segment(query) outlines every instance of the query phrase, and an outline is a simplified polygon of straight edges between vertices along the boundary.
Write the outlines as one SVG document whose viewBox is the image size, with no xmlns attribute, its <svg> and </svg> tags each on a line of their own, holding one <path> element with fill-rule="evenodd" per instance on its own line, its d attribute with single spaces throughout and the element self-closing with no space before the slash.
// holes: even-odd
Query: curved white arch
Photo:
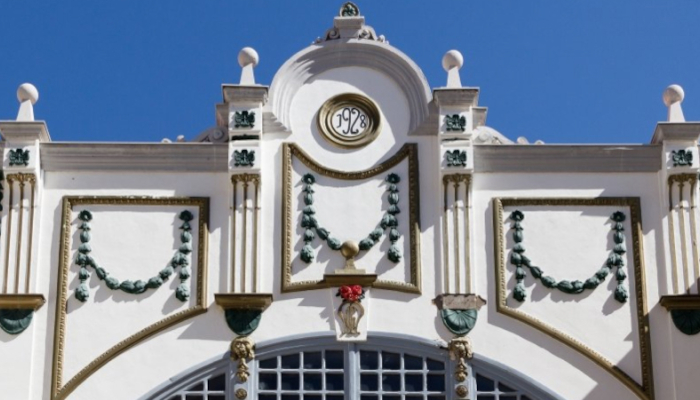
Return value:
<svg viewBox="0 0 700 400">
<path fill-rule="evenodd" d="M 300 51 L 286 61 L 274 76 L 269 93 L 268 109 L 285 128 L 289 130 L 291 119 L 290 112 L 292 101 L 297 91 L 314 76 L 331 69 L 351 66 L 366 67 L 383 73 L 390 79 L 394 80 L 404 93 L 409 106 L 411 118 L 409 125 L 409 132 L 414 131 L 428 116 L 428 104 L 432 98 L 428 83 L 421 69 L 406 55 L 388 44 L 364 39 L 339 39 L 312 45 Z"/>
</svg>

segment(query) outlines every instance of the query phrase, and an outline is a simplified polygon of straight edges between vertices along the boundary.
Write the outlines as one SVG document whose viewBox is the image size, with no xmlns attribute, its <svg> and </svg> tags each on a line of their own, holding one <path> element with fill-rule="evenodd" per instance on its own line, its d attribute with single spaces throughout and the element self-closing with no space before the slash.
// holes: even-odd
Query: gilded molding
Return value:
<svg viewBox="0 0 700 400">
<path fill-rule="evenodd" d="M 497 283 L 497 296 L 496 311 L 520 321 L 562 342 L 593 361 L 620 381 L 642 400 L 654 400 L 654 386 L 648 310 L 646 299 L 645 276 L 642 254 L 643 255 L 640 199 L 636 197 L 600 197 L 598 198 L 493 198 L 493 209 L 494 253 Z M 630 223 L 632 227 L 632 245 L 634 257 L 634 283 L 637 306 L 636 311 L 639 337 L 642 380 L 640 384 L 605 357 L 575 338 L 528 314 L 507 305 L 505 244 L 504 246 L 504 207 L 516 207 L 519 206 L 606 206 L 629 207 Z"/>
<path fill-rule="evenodd" d="M 35 311 L 39 309 L 45 302 L 45 297 L 41 294 L 0 294 L 0 309 L 31 309 Z"/>
<path fill-rule="evenodd" d="M 269 307 L 273 301 L 273 295 L 269 293 L 215 293 L 215 303 L 225 309 L 246 309 L 263 311 Z"/>
<path fill-rule="evenodd" d="M 206 289 L 209 211 L 209 198 L 201 197 L 144 197 L 122 196 L 64 196 L 62 204 L 62 217 L 59 256 L 58 290 L 54 335 L 54 346 L 52 364 L 51 400 L 63 400 L 89 377 L 119 355 L 143 341 L 174 325 L 206 312 Z M 66 326 L 68 290 L 68 276 L 71 263 L 71 231 L 73 207 L 81 205 L 155 206 L 198 206 L 198 257 L 196 302 L 194 306 L 178 312 L 158 321 L 123 340 L 100 355 L 64 384 L 63 379 L 63 366 Z"/>
<path fill-rule="evenodd" d="M 283 148 L 283 161 L 282 165 L 283 185 L 282 215 L 284 226 L 282 230 L 282 270 L 281 293 L 320 289 L 327 287 L 323 280 L 292 281 L 293 218 L 292 203 L 294 183 L 292 181 L 292 163 L 294 156 L 298 159 L 307 167 L 318 174 L 341 180 L 361 180 L 371 178 L 383 173 L 397 165 L 408 158 L 409 213 L 410 261 L 410 281 L 406 282 L 383 280 L 377 280 L 370 287 L 403 292 L 421 294 L 421 277 L 419 249 L 420 245 L 420 230 L 419 177 L 417 143 L 407 143 L 395 154 L 380 164 L 367 170 L 349 172 L 332 169 L 320 165 L 298 146 L 292 143 L 284 143 Z"/>
</svg>

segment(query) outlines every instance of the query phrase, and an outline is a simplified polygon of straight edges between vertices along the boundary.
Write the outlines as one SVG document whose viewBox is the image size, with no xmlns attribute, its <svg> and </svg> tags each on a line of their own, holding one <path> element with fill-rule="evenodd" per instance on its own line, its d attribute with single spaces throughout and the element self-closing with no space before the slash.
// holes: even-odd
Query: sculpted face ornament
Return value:
<svg viewBox="0 0 700 400">
<path fill-rule="evenodd" d="M 458 382 L 464 382 L 467 378 L 467 369 L 465 359 L 470 359 L 473 357 L 472 344 L 471 340 L 467 336 L 455 338 L 450 341 L 448 346 L 450 354 L 450 359 L 458 361 L 455 370 L 455 377 Z"/>
<path fill-rule="evenodd" d="M 251 360 L 255 357 L 254 348 L 254 342 L 247 337 L 238 337 L 231 342 L 231 359 L 238 362 L 238 366 L 236 375 L 241 382 L 247 382 L 249 375 L 249 368 L 246 361 Z"/>
<path fill-rule="evenodd" d="M 376 139 L 380 131 L 381 125 L 381 118 L 377 105 L 366 97 L 358 94 L 348 94 L 337 95 L 329 100 L 320 108 L 317 121 L 319 130 L 329 142 L 339 147 L 346 148 L 355 148 L 365 146 Z"/>
</svg>

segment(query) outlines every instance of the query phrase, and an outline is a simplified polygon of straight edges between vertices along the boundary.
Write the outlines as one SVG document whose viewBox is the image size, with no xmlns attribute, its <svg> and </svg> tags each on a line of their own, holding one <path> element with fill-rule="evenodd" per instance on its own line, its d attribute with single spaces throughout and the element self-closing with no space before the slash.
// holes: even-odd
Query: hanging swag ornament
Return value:
<svg viewBox="0 0 700 400">
<path fill-rule="evenodd" d="M 577 280 L 564 280 L 558 281 L 550 276 L 545 276 L 541 268 L 531 264 L 529 258 L 524 255 L 525 249 L 523 245 L 523 228 L 521 223 L 524 219 L 524 213 L 515 209 L 508 218 L 514 222 L 512 226 L 514 246 L 510 258 L 510 263 L 515 266 L 516 285 L 513 292 L 513 296 L 518 302 L 523 302 L 527 296 L 523 282 L 526 275 L 524 266 L 528 268 L 533 277 L 540 280 L 544 286 L 551 289 L 555 288 L 567 294 L 579 294 L 587 289 L 591 290 L 600 285 L 611 272 L 612 268 L 616 268 L 616 274 L 617 286 L 614 293 L 615 299 L 621 303 L 625 303 L 629 296 L 623 283 L 627 276 L 624 270 L 624 255 L 626 251 L 624 240 L 624 228 L 623 223 L 627 217 L 620 211 L 614 212 L 610 218 L 613 222 L 612 226 L 614 245 L 613 249 L 604 266 L 584 282 Z"/>
<path fill-rule="evenodd" d="M 94 218 L 89 210 L 82 210 L 77 217 L 82 222 L 79 227 L 81 244 L 78 249 L 75 263 L 81 267 L 78 275 L 80 283 L 75 292 L 75 296 L 79 301 L 84 302 L 89 298 L 89 290 L 86 282 L 90 277 L 88 266 L 94 269 L 99 279 L 105 282 L 108 288 L 112 290 L 120 290 L 130 294 L 140 294 L 149 289 L 155 289 L 161 286 L 174 272 L 176 268 L 180 267 L 179 276 L 181 283 L 175 291 L 176 298 L 183 302 L 189 300 L 190 294 L 187 282 L 191 275 L 187 256 L 192 252 L 192 238 L 190 221 L 194 218 L 193 214 L 187 210 L 182 211 L 178 216 L 183 222 L 180 228 L 182 232 L 180 236 L 181 244 L 177 252 L 173 257 L 169 265 L 162 270 L 155 276 L 146 281 L 140 280 L 133 281 L 129 280 L 120 281 L 110 275 L 104 268 L 100 267 L 89 253 L 92 251 L 89 243 L 91 239 L 89 222 Z"/>
<path fill-rule="evenodd" d="M 399 200 L 399 192 L 398 185 L 400 178 L 397 174 L 391 173 L 385 178 L 388 184 L 387 195 L 389 206 L 387 211 L 379 223 L 379 227 L 375 229 L 364 239 L 359 242 L 359 250 L 369 250 L 380 240 L 386 230 L 389 230 L 389 239 L 391 243 L 387 253 L 387 258 L 394 263 L 398 263 L 402 257 L 400 249 L 396 244 L 401 237 L 398 228 L 398 220 L 396 216 L 400 211 L 398 206 Z M 303 239 L 305 244 L 300 253 L 300 258 L 307 264 L 312 262 L 316 255 L 310 244 L 316 236 L 325 241 L 332 250 L 337 251 L 341 250 L 342 244 L 340 240 L 331 236 L 328 230 L 320 226 L 314 216 L 316 212 L 314 207 L 313 184 L 317 181 L 314 175 L 307 173 L 302 177 L 303 189 L 303 197 L 305 206 L 302 212 L 301 227 L 305 229 Z"/>
</svg>

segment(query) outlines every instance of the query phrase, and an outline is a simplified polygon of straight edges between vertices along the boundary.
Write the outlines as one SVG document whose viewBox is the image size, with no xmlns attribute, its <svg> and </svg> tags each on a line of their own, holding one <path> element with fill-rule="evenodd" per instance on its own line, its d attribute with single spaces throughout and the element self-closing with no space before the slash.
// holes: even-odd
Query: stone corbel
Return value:
<svg viewBox="0 0 700 400">
<path fill-rule="evenodd" d="M 671 315 L 672 320 L 677 329 L 687 335 L 695 335 L 700 333 L 700 295 L 668 295 L 660 297 L 660 305 L 664 307 Z"/>
<path fill-rule="evenodd" d="M 227 324 L 232 331 L 238 335 L 243 336 L 247 336 L 253 333 L 257 329 L 263 313 L 273 302 L 273 295 L 269 293 L 219 293 L 215 295 L 215 301 L 224 311 Z"/>
<path fill-rule="evenodd" d="M 45 302 L 45 297 L 41 294 L 0 294 L 0 327 L 9 334 L 16 335 L 24 331 L 30 324 L 33 318 L 34 312 L 38 310 Z"/>
</svg>

